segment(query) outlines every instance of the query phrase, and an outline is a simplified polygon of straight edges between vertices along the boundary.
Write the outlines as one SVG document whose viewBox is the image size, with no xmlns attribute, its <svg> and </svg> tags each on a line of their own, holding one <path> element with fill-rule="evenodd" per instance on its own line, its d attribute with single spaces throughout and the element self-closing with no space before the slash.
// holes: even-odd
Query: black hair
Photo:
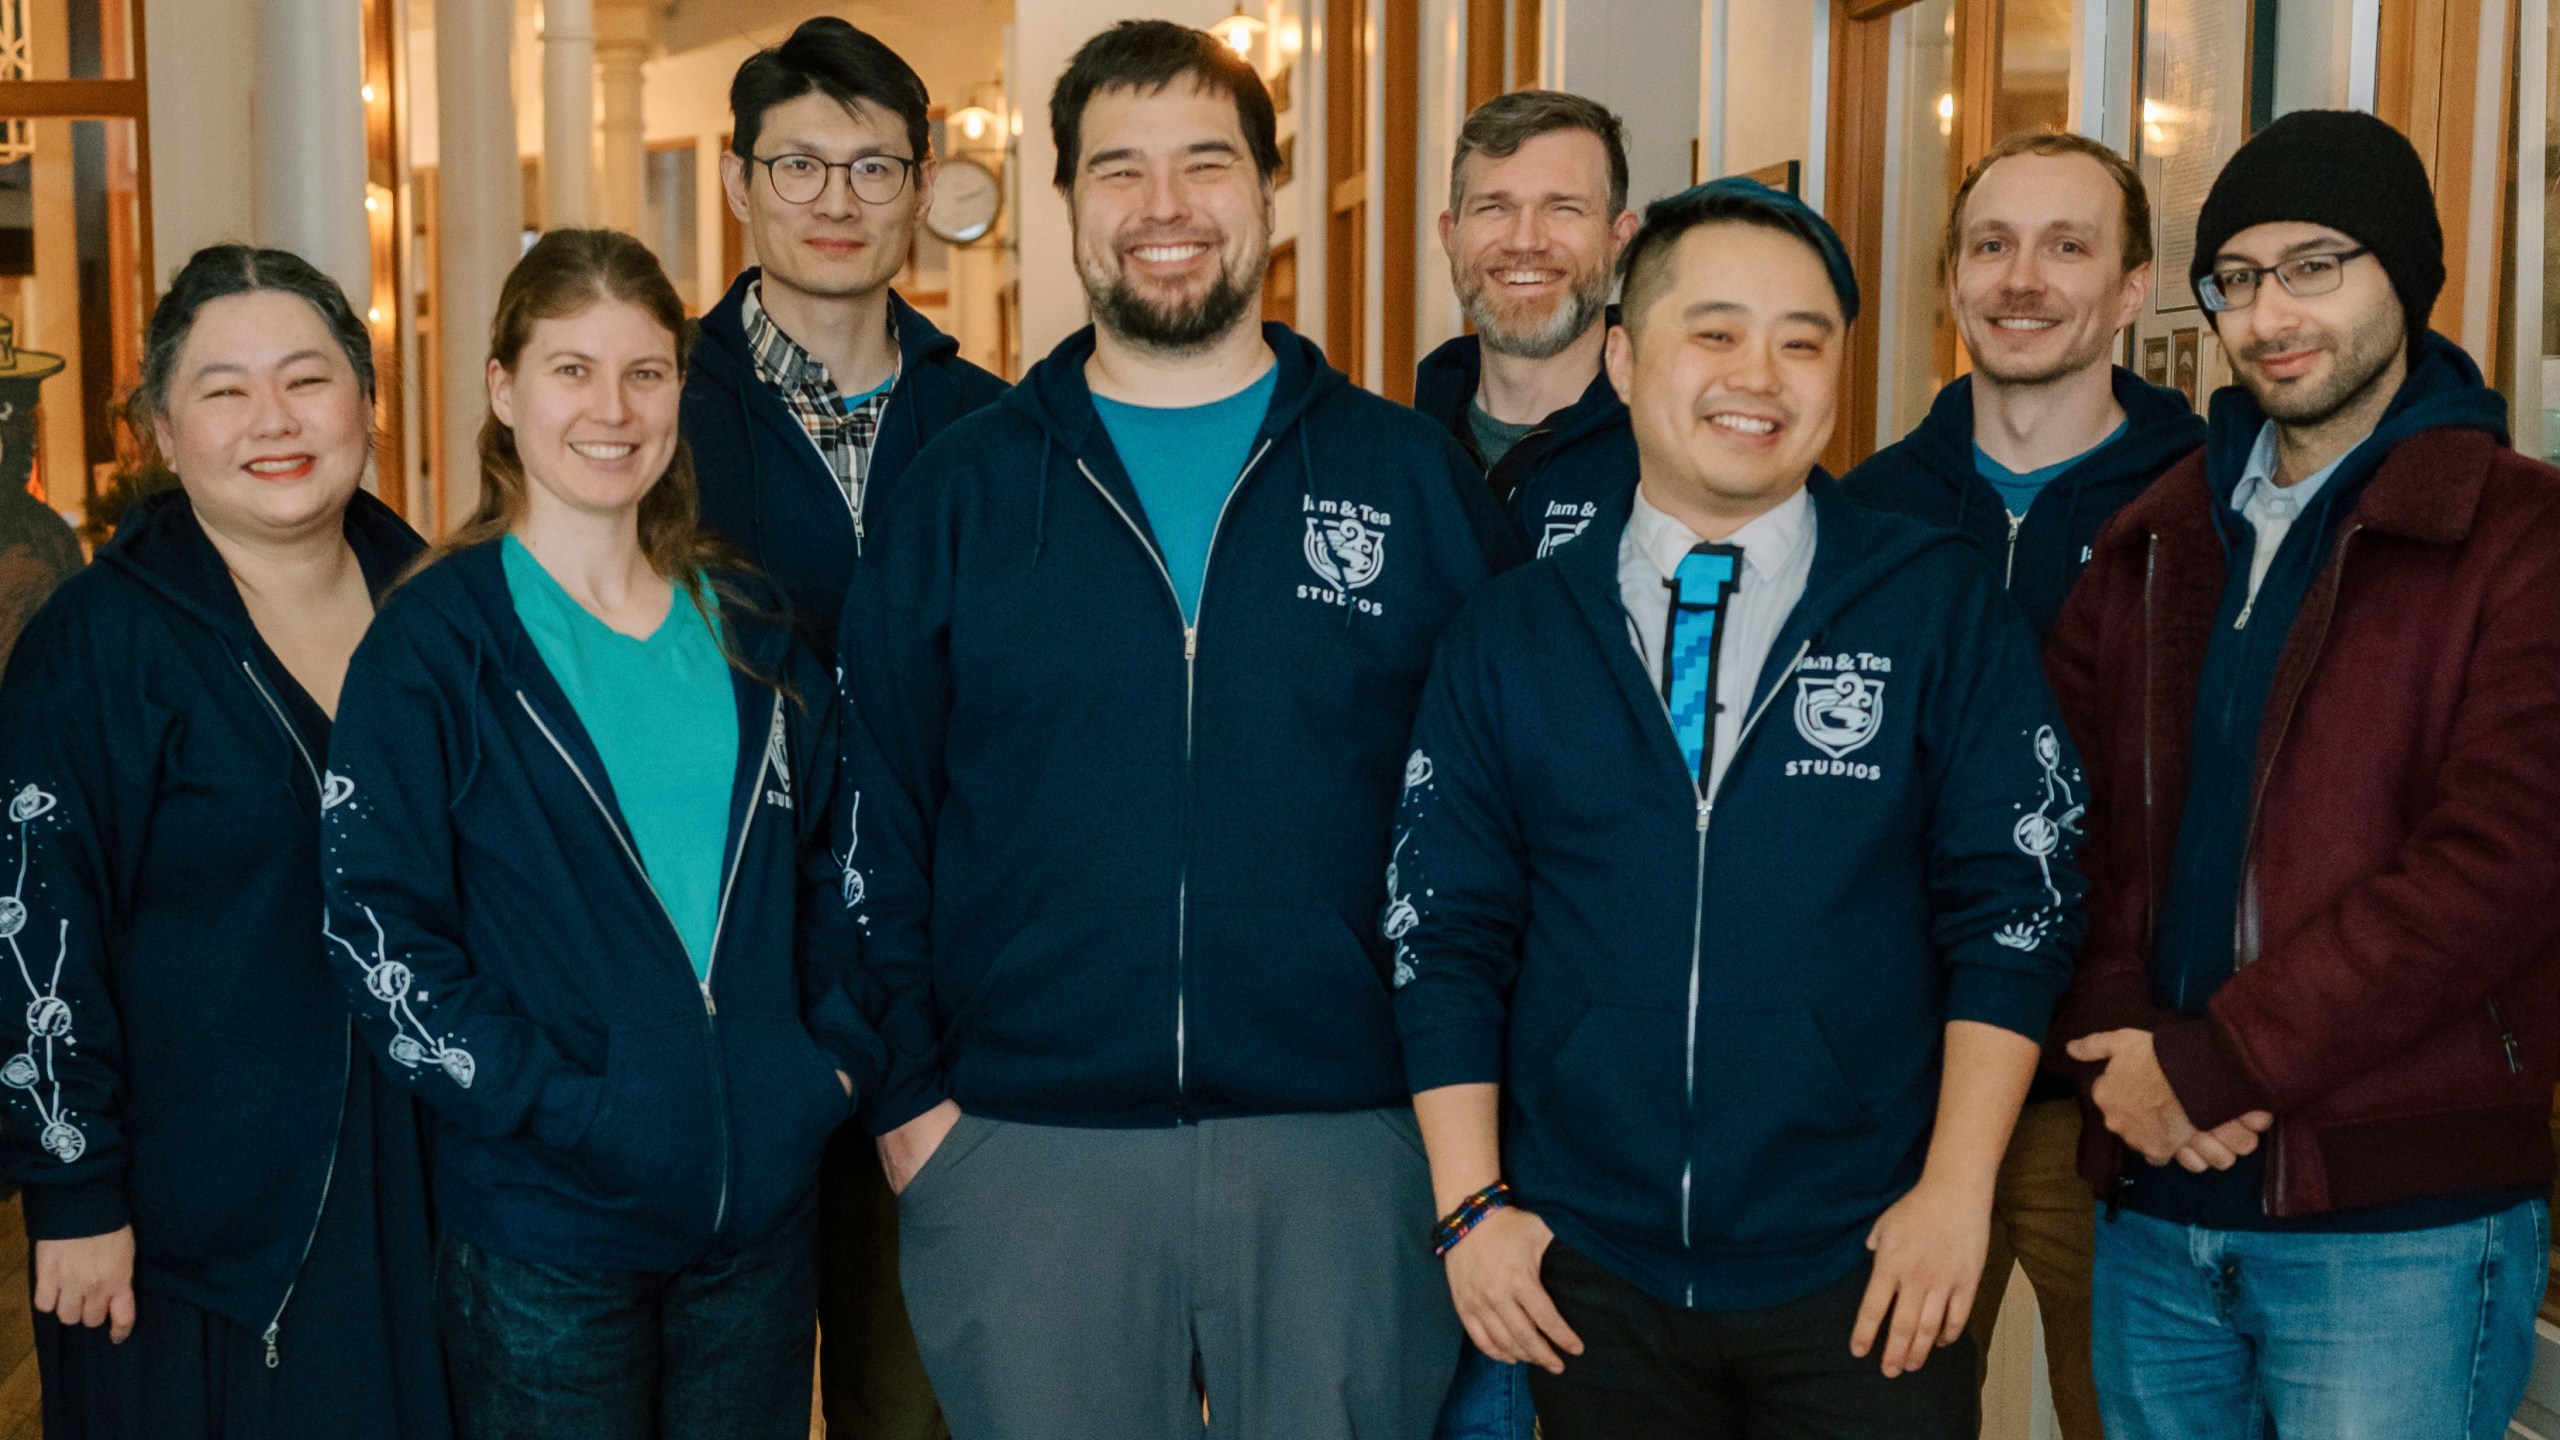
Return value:
<svg viewBox="0 0 2560 1440">
<path fill-rule="evenodd" d="M 1123 87 L 1154 92 L 1185 78 L 1205 89 L 1231 97 L 1260 179 L 1270 183 L 1280 166 L 1273 102 L 1259 75 L 1244 57 L 1210 33 L 1162 20 L 1125 20 L 1087 41 L 1077 52 L 1054 89 L 1050 103 L 1051 125 L 1057 153 L 1054 182 L 1060 189 L 1070 189 L 1080 161 L 1081 119 L 1094 94 Z"/>
<path fill-rule="evenodd" d="M 337 282 L 299 255 L 283 250 L 228 243 L 196 250 L 159 300 L 147 326 L 137 382 L 126 403 L 126 418 L 138 441 L 149 446 L 152 423 L 164 416 L 178 356 L 204 304 L 218 299 L 265 290 L 291 294 L 313 306 L 352 368 L 369 410 L 377 394 L 371 335 L 364 319 L 356 313 Z"/>
<path fill-rule="evenodd" d="M 838 17 L 822 16 L 802 22 L 781 45 L 757 52 L 739 67 L 730 87 L 734 153 L 752 159 L 765 115 L 774 107 L 811 93 L 820 93 L 847 107 L 869 102 L 903 120 L 914 161 L 926 159 L 930 147 L 928 90 L 911 66 L 881 41 Z"/>
<path fill-rule="evenodd" d="M 1731 223 L 1752 225 L 1796 238 L 1812 250 L 1830 278 L 1845 321 L 1854 322 L 1860 310 L 1859 292 L 1842 242 L 1827 221 L 1794 197 L 1748 180 L 1730 178 L 1701 184 L 1650 203 L 1641 226 L 1627 246 L 1620 261 L 1621 311 L 1630 327 L 1640 322 L 1641 313 L 1657 296 L 1671 252 L 1688 232 L 1705 224 Z"/>
</svg>

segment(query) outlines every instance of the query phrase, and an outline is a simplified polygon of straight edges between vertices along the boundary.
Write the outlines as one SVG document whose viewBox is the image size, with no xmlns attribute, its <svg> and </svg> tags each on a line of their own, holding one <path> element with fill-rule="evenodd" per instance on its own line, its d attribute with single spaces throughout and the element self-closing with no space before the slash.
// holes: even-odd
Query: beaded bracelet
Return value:
<svg viewBox="0 0 2560 1440">
<path fill-rule="evenodd" d="M 1468 1196 L 1457 1208 L 1437 1223 L 1434 1230 L 1432 1252 L 1435 1258 L 1442 1257 L 1496 1209 L 1511 1207 L 1514 1202 L 1513 1189 L 1507 1182 L 1498 1181 Z"/>
</svg>

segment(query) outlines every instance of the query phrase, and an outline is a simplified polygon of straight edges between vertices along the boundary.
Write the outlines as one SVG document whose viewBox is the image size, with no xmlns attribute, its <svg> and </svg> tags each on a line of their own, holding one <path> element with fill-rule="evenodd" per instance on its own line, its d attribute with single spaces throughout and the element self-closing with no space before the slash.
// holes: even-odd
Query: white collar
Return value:
<svg viewBox="0 0 2560 1440">
<path fill-rule="evenodd" d="M 1777 574 L 1794 556 L 1810 535 L 1812 515 L 1809 491 L 1800 487 L 1794 494 L 1744 525 L 1722 543 L 1743 549 L 1745 568 L 1764 581 Z M 1684 524 L 1651 504 L 1639 486 L 1634 496 L 1629 529 L 1638 546 L 1666 580 L 1675 579 L 1681 562 L 1703 539 Z"/>
</svg>

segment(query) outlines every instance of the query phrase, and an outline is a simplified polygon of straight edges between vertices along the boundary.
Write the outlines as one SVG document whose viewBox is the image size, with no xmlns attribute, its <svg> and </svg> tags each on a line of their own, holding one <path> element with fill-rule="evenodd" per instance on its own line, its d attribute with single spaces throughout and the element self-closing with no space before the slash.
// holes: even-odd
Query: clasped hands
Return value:
<svg viewBox="0 0 2560 1440">
<path fill-rule="evenodd" d="M 2073 1059 L 2106 1067 L 2089 1092 L 2108 1129 L 2155 1166 L 2176 1162 L 2193 1173 L 2228 1169 L 2254 1151 L 2274 1119 L 2270 1112 L 2255 1109 L 2205 1131 L 2194 1126 L 2158 1064 L 2152 1032 L 2138 1028 L 2095 1033 L 2069 1042 L 2065 1049 Z"/>
</svg>

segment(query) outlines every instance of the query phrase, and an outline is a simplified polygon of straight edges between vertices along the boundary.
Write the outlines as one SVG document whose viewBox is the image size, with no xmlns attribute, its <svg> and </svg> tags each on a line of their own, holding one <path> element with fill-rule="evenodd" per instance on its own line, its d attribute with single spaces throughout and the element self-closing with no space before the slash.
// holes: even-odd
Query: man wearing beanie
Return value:
<svg viewBox="0 0 2560 1440">
<path fill-rule="evenodd" d="M 2560 1065 L 2560 656 L 2560 474 L 2507 448 L 2504 404 L 2463 351 L 2425 327 L 2445 274 L 2433 201 L 2419 157 L 2398 133 L 2363 114 L 2306 112 L 2275 121 L 2234 155 L 2203 206 L 2190 278 L 2241 381 L 2213 398 L 2208 444 L 2118 515 L 2064 612 L 2049 664 L 2093 774 L 2091 936 L 2054 1033 L 2089 1088 L 2082 1171 L 2103 1196 L 2094 1291 L 2097 1381 L 2110 1440 L 2191 1440 L 2272 1430 L 2287 1437 L 2501 1437 L 2524 1389 L 2546 1274 L 2551 1100 Z"/>
<path fill-rule="evenodd" d="M 1814 465 L 1832 430 L 1857 288 L 1835 233 L 1800 202 L 1748 181 L 1724 180 L 1654 203 L 1626 252 L 1623 326 L 1607 337 L 1606 372 L 1632 412 L 1639 473 L 1578 543 L 1488 583 L 1441 639 L 1404 772 L 1382 929 L 1395 946 L 1396 1014 L 1442 1217 L 1436 1240 L 1467 1333 L 1493 1360 L 1525 1361 L 1548 1440 L 1737 1440 L 1817 1434 L 1837 1440 L 1973 1440 L 1979 1411 L 1966 1317 L 1983 1268 L 1994 1179 L 2082 924 L 2074 851 L 2084 785 L 2022 620 L 1981 558 L 1956 534 L 1854 505 Z"/>
</svg>

